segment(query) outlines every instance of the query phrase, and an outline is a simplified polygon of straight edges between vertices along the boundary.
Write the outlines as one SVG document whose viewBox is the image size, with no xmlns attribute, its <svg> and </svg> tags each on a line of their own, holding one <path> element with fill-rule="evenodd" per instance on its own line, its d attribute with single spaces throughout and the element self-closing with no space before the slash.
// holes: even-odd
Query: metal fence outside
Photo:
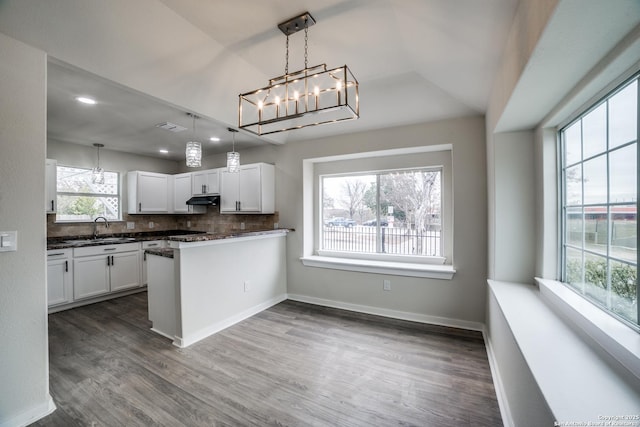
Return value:
<svg viewBox="0 0 640 427">
<path fill-rule="evenodd" d="M 441 232 L 437 230 L 418 230 L 407 228 L 398 228 L 380 227 L 380 235 L 375 227 L 362 226 L 342 227 L 324 226 L 322 232 L 322 249 L 329 250 L 365 253 L 384 253 L 398 255 L 408 255 L 441 256 Z"/>
</svg>

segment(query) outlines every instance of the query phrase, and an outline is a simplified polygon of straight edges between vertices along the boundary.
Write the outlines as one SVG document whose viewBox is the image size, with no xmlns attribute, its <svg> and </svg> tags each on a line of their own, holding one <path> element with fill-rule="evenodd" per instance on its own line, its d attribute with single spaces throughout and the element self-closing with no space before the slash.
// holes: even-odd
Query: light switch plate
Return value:
<svg viewBox="0 0 640 427">
<path fill-rule="evenodd" d="M 0 231 L 0 252 L 17 251 L 17 246 L 18 242 L 17 231 Z"/>
</svg>

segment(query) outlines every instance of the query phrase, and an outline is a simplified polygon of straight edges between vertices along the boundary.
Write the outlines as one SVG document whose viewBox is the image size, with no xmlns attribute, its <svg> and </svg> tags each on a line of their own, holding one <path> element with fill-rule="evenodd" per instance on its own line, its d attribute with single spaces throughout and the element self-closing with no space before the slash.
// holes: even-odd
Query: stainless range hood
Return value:
<svg viewBox="0 0 640 427">
<path fill-rule="evenodd" d="M 186 204 L 189 205 L 197 205 L 214 206 L 218 205 L 220 197 L 221 196 L 215 195 L 213 196 L 195 196 L 187 200 Z"/>
</svg>

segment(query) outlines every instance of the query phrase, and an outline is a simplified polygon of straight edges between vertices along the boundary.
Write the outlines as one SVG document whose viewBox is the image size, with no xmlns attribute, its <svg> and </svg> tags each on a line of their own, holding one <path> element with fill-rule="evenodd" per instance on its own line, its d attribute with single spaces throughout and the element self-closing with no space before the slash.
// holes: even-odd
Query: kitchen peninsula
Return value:
<svg viewBox="0 0 640 427">
<path fill-rule="evenodd" d="M 169 248 L 147 250 L 148 262 L 147 266 L 148 276 L 149 317 L 153 324 L 152 330 L 173 340 L 173 344 L 179 347 L 186 347 L 286 299 L 286 241 L 287 229 L 220 234 L 204 234 L 169 237 Z"/>
</svg>

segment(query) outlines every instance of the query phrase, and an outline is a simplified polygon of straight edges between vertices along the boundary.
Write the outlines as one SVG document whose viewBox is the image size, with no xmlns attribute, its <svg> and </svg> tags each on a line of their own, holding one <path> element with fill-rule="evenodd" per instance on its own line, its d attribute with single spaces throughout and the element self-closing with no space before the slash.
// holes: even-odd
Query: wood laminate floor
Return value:
<svg viewBox="0 0 640 427">
<path fill-rule="evenodd" d="M 303 426 L 498 426 L 502 425 L 483 340 L 480 333 L 395 320 L 287 301 L 273 307 L 185 349 L 177 348 L 167 339 L 149 331 L 146 292 L 49 315 L 50 379 L 51 393 L 58 408 L 53 414 L 37 422 L 35 426 L 251 426 L 280 425 Z"/>
</svg>

